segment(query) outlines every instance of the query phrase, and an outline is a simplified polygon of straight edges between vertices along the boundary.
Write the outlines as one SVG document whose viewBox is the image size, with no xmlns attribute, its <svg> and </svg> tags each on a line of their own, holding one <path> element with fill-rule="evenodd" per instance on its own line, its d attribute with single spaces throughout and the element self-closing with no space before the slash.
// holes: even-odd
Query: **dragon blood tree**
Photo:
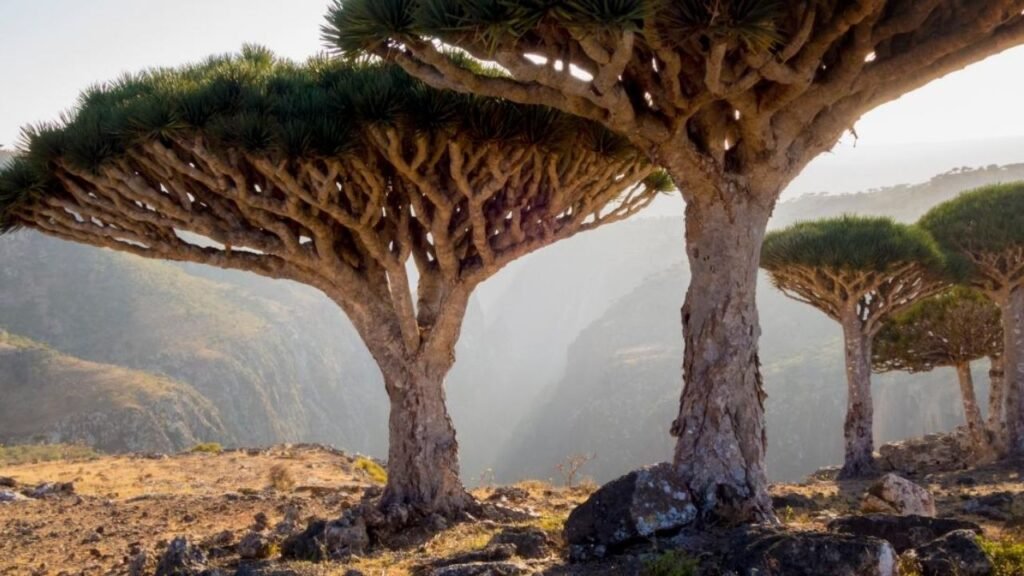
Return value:
<svg viewBox="0 0 1024 576">
<path fill-rule="evenodd" d="M 678 438 L 673 462 L 704 517 L 750 520 L 773 518 L 764 469 L 765 440 L 762 381 L 756 344 L 760 333 L 755 297 L 759 253 L 768 219 L 783 188 L 816 156 L 829 149 L 864 113 L 938 78 L 1024 41 L 1024 0 L 862 0 L 855 2 L 828 0 L 549 0 L 336 0 L 325 28 L 325 40 L 346 54 L 371 53 L 395 62 L 432 86 L 553 107 L 600 123 L 628 139 L 670 174 L 686 202 L 686 248 L 692 276 L 682 314 L 685 345 L 684 384 L 678 416 L 670 430 Z M 495 63 L 506 73 L 497 75 L 463 65 L 467 55 L 478 61 Z"/>
<path fill-rule="evenodd" d="M 981 455 L 988 453 L 991 443 L 976 398 L 970 363 L 975 360 L 987 357 L 995 364 L 1002 351 L 1003 339 L 999 309 L 984 295 L 965 287 L 957 287 L 920 301 L 888 319 L 873 339 L 872 360 L 874 369 L 879 372 L 898 370 L 912 373 L 927 372 L 939 367 L 953 367 L 957 372 L 966 422 L 975 452 Z M 989 397 L 998 399 L 990 403 L 990 415 L 998 420 L 1002 407 L 1002 395 L 994 385 Z"/>
<path fill-rule="evenodd" d="M 454 350 L 470 296 L 476 286 L 517 258 L 573 234 L 626 218 L 647 205 L 669 183 L 633 148 L 598 125 L 550 109 L 433 90 L 391 65 L 343 65 L 322 59 L 300 66 L 278 60 L 261 49 L 247 48 L 241 57 L 222 57 L 186 69 L 149 71 L 85 93 L 73 117 L 28 131 L 24 153 L 0 175 L 0 212 L 4 229 L 31 228 L 56 237 L 153 258 L 195 262 L 297 281 L 320 289 L 347 314 L 379 366 L 391 404 L 388 482 L 379 505 L 391 518 L 432 514 L 455 515 L 473 503 L 460 482 L 456 436 L 445 405 L 443 382 L 454 361 Z"/>
<path fill-rule="evenodd" d="M 1024 384 L 1024 182 L 984 187 L 961 195 L 932 209 L 920 219 L 919 225 L 929 230 L 942 248 L 966 268 L 967 283 L 989 297 L 1001 310 L 1003 337 L 1001 365 L 993 368 L 994 375 L 1001 374 L 1005 393 L 1005 416 L 1008 447 L 1013 454 L 1024 454 L 1024 395 L 1020 392 Z M 1000 414 L 996 406 L 990 414 Z"/>
<path fill-rule="evenodd" d="M 943 259 L 933 239 L 923 230 L 895 223 L 888 218 L 843 217 L 800 223 L 767 235 L 762 251 L 761 266 L 767 270 L 775 286 L 794 299 L 812 305 L 840 323 L 844 336 L 848 399 L 845 426 L 845 457 L 840 477 L 846 478 L 862 476 L 873 471 L 873 410 L 871 394 L 872 340 L 882 327 L 887 317 L 944 288 Z"/>
</svg>

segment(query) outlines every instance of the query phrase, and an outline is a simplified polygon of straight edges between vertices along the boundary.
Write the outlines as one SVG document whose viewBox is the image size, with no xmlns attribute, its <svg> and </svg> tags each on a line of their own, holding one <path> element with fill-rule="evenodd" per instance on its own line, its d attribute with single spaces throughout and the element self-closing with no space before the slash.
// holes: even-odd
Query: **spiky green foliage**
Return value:
<svg viewBox="0 0 1024 576">
<path fill-rule="evenodd" d="M 1002 348 L 1002 333 L 999 308 L 982 294 L 968 288 L 956 287 L 948 291 L 922 300 L 888 320 L 874 339 L 872 360 L 875 370 L 881 372 L 895 370 L 914 372 L 928 371 L 940 366 L 954 366 L 982 358 L 1000 355 Z"/>
<path fill-rule="evenodd" d="M 783 230 L 769 233 L 764 242 L 761 258 L 761 266 L 770 271 L 792 266 L 855 271 L 882 271 L 901 263 L 919 263 L 934 271 L 943 271 L 944 260 L 935 242 L 926 231 L 917 227 L 897 223 L 890 218 L 847 216 L 797 223 Z"/>
<path fill-rule="evenodd" d="M 993 255 L 1024 250 L 1024 181 L 983 187 L 965 193 L 932 209 L 920 219 L 919 225 L 929 231 L 942 248 L 976 271 L 977 260 L 986 254 Z M 1012 274 L 1013 262 L 1005 261 L 993 261 L 994 265 L 1005 268 L 1000 272 Z"/>
<path fill-rule="evenodd" d="M 322 30 L 325 43 L 353 56 L 365 50 L 373 51 L 390 42 L 414 36 L 439 37 L 446 40 L 467 39 L 491 48 L 500 42 L 515 41 L 536 31 L 546 23 L 555 23 L 566 28 L 592 31 L 641 29 L 646 16 L 657 23 L 659 32 L 669 42 L 682 46 L 698 38 L 735 42 L 754 50 L 767 50 L 781 39 L 779 31 L 785 11 L 784 3 L 774 0 L 726 0 L 719 2 L 707 2 L 703 0 L 434 0 L 334 0 Z"/>
<path fill-rule="evenodd" d="M 277 160 L 341 155 L 361 149 L 364 129 L 376 125 L 400 126 L 406 130 L 420 132 L 460 132 L 480 142 L 504 141 L 566 152 L 579 145 L 612 157 L 637 153 L 623 139 L 596 125 L 546 108 L 433 90 L 395 66 L 381 63 L 345 63 L 317 57 L 302 65 L 279 59 L 263 48 L 247 46 L 239 56 L 219 56 L 185 68 L 151 70 L 91 88 L 81 96 L 77 108 L 58 122 L 25 128 L 20 158 L 0 171 L 0 231 L 10 230 L 16 224 L 7 217 L 12 207 L 39 194 L 55 183 L 49 178 L 56 162 L 66 162 L 77 168 L 94 171 L 141 143 L 201 132 L 210 144 L 222 151 L 234 149 L 265 154 Z"/>
</svg>

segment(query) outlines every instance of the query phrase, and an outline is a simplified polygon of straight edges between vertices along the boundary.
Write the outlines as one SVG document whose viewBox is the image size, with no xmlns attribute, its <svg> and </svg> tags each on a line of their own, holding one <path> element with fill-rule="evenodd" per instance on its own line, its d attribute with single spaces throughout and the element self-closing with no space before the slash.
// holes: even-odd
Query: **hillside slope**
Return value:
<svg viewBox="0 0 1024 576">
<path fill-rule="evenodd" d="M 304 439 L 337 444 L 378 454 L 384 445 L 385 405 L 377 371 L 340 313 L 317 293 L 292 284 L 264 282 L 262 292 L 224 276 L 216 279 L 198 276 L 174 265 L 58 241 L 25 230 L 0 240 L 0 326 L 80 358 L 168 376 L 190 385 L 217 408 L 227 433 L 219 441 L 252 445 Z"/>
<path fill-rule="evenodd" d="M 135 451 L 179 451 L 211 438 L 226 437 L 226 432 L 215 408 L 191 387 L 182 383 L 137 371 L 85 361 L 59 353 L 32 341 L 0 331 L 0 387 L 4 399 L 0 404 L 0 443 L 15 443 L 43 439 L 50 442 L 84 443 L 104 451 L 114 452 Z"/>
</svg>

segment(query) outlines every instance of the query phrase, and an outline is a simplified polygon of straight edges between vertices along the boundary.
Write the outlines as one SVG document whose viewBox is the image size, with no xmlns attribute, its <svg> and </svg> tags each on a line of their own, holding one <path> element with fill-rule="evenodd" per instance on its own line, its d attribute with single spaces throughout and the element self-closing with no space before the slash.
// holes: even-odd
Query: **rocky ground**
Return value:
<svg viewBox="0 0 1024 576">
<path fill-rule="evenodd" d="M 162 568 L 158 565 L 173 549 L 197 570 L 182 573 L 296 576 L 479 576 L 511 574 L 689 576 L 688 557 L 700 564 L 701 573 L 713 574 L 729 556 L 665 552 L 683 540 L 653 536 L 625 547 L 625 553 L 585 562 L 569 562 L 570 548 L 563 539 L 563 526 L 570 511 L 590 496 L 592 487 L 563 488 L 535 482 L 475 490 L 476 498 L 525 511 L 525 517 L 458 523 L 410 538 L 395 550 L 366 550 L 345 560 L 318 563 L 281 558 L 312 519 L 337 519 L 369 492 L 379 490 L 380 472 L 371 460 L 316 446 L 280 446 L 267 449 L 161 455 L 112 456 L 78 461 L 49 462 L 0 467 L 0 575 L 85 574 L 153 574 Z M 911 479 L 932 493 L 937 518 L 974 522 L 988 542 L 1024 540 L 1024 490 L 1018 465 L 1002 464 L 968 470 L 920 475 Z M 826 476 L 799 484 L 773 486 L 774 503 L 785 530 L 741 539 L 750 550 L 769 542 L 778 551 L 780 534 L 812 534 L 809 541 L 862 530 L 842 517 L 859 515 L 871 482 L 835 482 Z M 887 524 L 884 518 L 869 529 L 896 532 L 887 536 L 898 553 L 931 540 L 931 522 Z M 928 570 L 905 568 L 904 574 L 929 574 Z M 907 533 L 921 541 L 901 542 Z M 799 574 L 831 574 L 806 569 Z M 1017 574 L 1007 570 L 998 576 Z"/>
</svg>

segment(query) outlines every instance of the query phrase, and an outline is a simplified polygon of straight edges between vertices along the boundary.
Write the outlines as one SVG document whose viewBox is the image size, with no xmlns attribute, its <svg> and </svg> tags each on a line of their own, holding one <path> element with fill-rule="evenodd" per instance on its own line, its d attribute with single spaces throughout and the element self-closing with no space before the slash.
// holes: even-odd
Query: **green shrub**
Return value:
<svg viewBox="0 0 1024 576">
<path fill-rule="evenodd" d="M 380 465 L 372 459 L 362 456 L 358 456 L 354 464 L 355 470 L 365 473 L 370 479 L 376 483 L 382 484 L 386 483 L 388 478 L 386 470 Z"/>
<path fill-rule="evenodd" d="M 992 576 L 1019 576 L 1024 575 L 1024 543 L 1010 539 L 994 540 L 980 539 L 980 545 L 989 557 L 994 567 Z"/>
<path fill-rule="evenodd" d="M 191 452 L 196 453 L 200 453 L 219 454 L 224 450 L 221 444 L 215 442 L 199 443 L 192 447 Z"/>
<path fill-rule="evenodd" d="M 662 554 L 645 562 L 644 571 L 644 576 L 696 576 L 699 565 L 697 561 L 689 557 L 684 552 L 672 550 Z"/>
</svg>

